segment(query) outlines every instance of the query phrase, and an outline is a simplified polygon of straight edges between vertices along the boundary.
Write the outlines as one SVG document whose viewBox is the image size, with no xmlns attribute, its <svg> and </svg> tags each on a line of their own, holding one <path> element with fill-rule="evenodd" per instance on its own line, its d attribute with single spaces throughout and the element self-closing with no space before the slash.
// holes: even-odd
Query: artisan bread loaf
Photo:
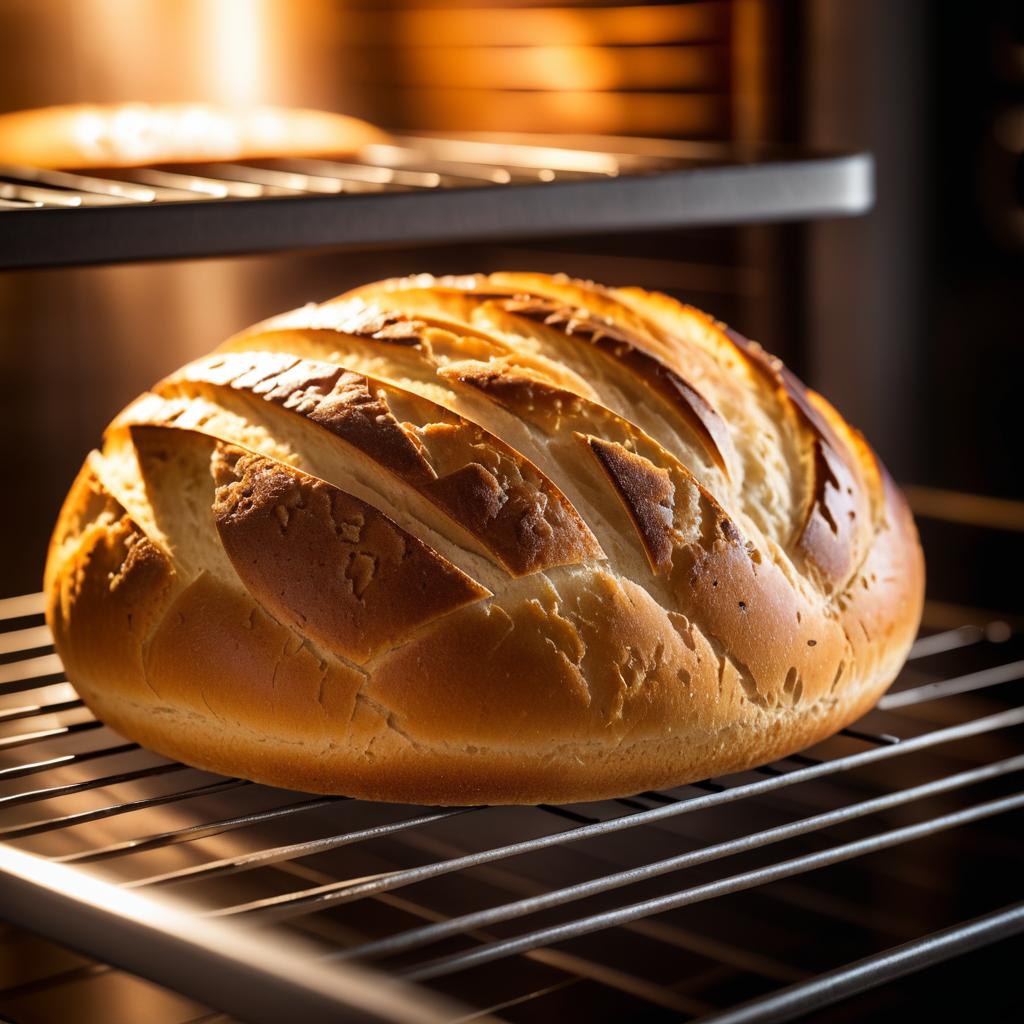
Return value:
<svg viewBox="0 0 1024 1024">
<path fill-rule="evenodd" d="M 348 155 L 369 144 L 387 141 L 387 135 L 365 122 L 345 115 L 313 110 L 270 107 L 230 107 L 204 103 L 125 103 L 117 104 L 77 104 L 18 111 L 0 115 L 0 162 L 50 168 L 86 169 L 293 156 Z"/>
<path fill-rule="evenodd" d="M 868 710 L 900 669 L 919 623 L 923 561 L 907 505 L 862 437 L 775 358 L 704 313 L 660 294 L 541 275 L 504 275 L 390 280 L 258 324 L 156 385 L 116 418 L 72 487 L 53 536 L 45 578 L 49 621 L 70 679 L 95 713 L 125 736 L 192 765 L 290 788 L 396 801 L 447 804 L 579 801 L 671 786 L 769 761 L 818 741 Z"/>
</svg>

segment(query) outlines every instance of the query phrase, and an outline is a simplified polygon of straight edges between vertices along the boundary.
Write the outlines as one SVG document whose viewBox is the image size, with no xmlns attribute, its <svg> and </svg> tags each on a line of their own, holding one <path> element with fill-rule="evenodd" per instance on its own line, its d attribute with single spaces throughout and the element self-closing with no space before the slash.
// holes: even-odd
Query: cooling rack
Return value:
<svg viewBox="0 0 1024 1024">
<path fill-rule="evenodd" d="M 817 154 L 745 149 L 713 144 L 607 137 L 480 134 L 472 137 L 397 136 L 390 145 L 369 146 L 353 160 L 278 160 L 96 171 L 85 174 L 0 164 L 0 269 L 223 255 L 322 247 L 343 248 L 476 241 L 856 215 L 867 211 L 873 200 L 873 164 L 869 154 Z"/>
<path fill-rule="evenodd" d="M 597 804 L 519 808 L 421 808 L 292 793 L 203 773 L 142 750 L 94 720 L 66 681 L 41 616 L 41 597 L 32 595 L 0 602 L 5 631 L 0 639 L 0 805 L 0 890 L 7 919 L 97 957 L 0 996 L 0 1010 L 29 1007 L 42 987 L 129 970 L 216 1008 L 195 1019 L 275 1020 L 283 998 L 299 1019 L 468 1020 L 587 1020 L 694 1019 L 731 1023 L 785 1020 L 1024 931 L 1019 875 L 1024 758 L 1024 641 L 1005 624 L 971 625 L 920 637 L 900 681 L 866 718 L 824 744 L 756 771 Z M 307 970 L 281 977 L 291 941 L 302 941 Z M 238 933 L 247 956 L 224 959 L 225 937 Z M 366 992 L 385 993 L 386 1000 L 366 1003 Z"/>
</svg>

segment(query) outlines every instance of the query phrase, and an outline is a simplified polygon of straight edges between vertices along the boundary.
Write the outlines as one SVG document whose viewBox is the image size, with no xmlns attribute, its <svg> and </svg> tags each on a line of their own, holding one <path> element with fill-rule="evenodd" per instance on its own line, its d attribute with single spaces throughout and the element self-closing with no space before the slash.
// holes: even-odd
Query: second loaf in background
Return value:
<svg viewBox="0 0 1024 1024">
<path fill-rule="evenodd" d="M 917 628 L 923 592 L 923 561 L 907 506 L 862 436 L 769 354 L 703 313 L 660 294 L 536 274 L 504 273 L 439 279 L 426 276 L 380 282 L 259 324 L 158 384 L 117 417 L 73 485 L 53 537 L 46 576 L 49 621 L 70 679 L 96 714 L 131 739 L 195 766 L 297 789 L 430 804 L 579 801 L 671 786 L 774 759 L 815 742 L 866 712 L 898 673 Z"/>
</svg>

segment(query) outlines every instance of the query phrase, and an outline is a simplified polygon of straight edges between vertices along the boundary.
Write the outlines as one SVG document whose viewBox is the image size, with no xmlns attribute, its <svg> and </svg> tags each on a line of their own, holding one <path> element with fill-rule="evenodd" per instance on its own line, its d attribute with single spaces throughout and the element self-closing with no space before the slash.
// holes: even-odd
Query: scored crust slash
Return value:
<svg viewBox="0 0 1024 1024">
<path fill-rule="evenodd" d="M 663 295 L 540 274 L 503 273 L 453 278 L 422 276 L 379 282 L 258 324 L 159 383 L 117 415 L 68 494 L 51 542 L 45 581 L 50 625 L 70 679 L 96 715 L 133 740 L 197 767 L 296 789 L 429 804 L 573 802 L 672 786 L 783 757 L 845 726 L 871 707 L 899 671 L 916 632 L 923 598 L 923 559 L 906 503 L 861 435 L 775 359 L 713 318 Z"/>
</svg>

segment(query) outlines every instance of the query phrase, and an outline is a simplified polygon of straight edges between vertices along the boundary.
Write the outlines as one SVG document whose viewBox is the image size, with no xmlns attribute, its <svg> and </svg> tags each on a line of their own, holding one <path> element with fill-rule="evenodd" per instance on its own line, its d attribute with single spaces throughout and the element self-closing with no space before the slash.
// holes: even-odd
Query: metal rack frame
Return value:
<svg viewBox="0 0 1024 1024">
<path fill-rule="evenodd" d="M 858 215 L 873 202 L 873 162 L 868 154 L 823 154 L 747 151 L 717 145 L 617 138 L 521 136 L 460 138 L 396 136 L 393 145 L 369 147 L 353 161 L 299 160 L 119 170 L 85 175 L 0 164 L 0 269 L 214 256 L 313 248 L 352 248 L 558 236 Z"/>
<path fill-rule="evenodd" d="M 162 872 L 116 879 L 118 865 L 131 856 L 313 812 L 358 806 L 358 801 L 280 793 L 268 809 L 206 820 L 197 811 L 172 829 L 89 846 L 43 860 L 0 845 L 0 890 L 6 918 L 87 950 L 130 970 L 253 1021 L 277 1019 L 268 1010 L 282 997 L 305 1014 L 375 1012 L 381 1020 L 453 1019 L 454 1008 L 430 1005 L 432 1016 L 408 1017 L 417 1004 L 403 984 L 443 980 L 499 959 L 520 955 L 576 974 L 603 976 L 599 967 L 557 945 L 613 927 L 657 935 L 655 915 L 777 882 L 1024 808 L 1024 788 L 895 827 L 878 827 L 872 817 L 1024 771 L 1024 752 L 987 759 L 914 785 L 841 805 L 620 870 L 519 895 L 480 910 L 442 915 L 418 908 L 423 923 L 345 945 L 312 929 L 319 942 L 313 975 L 264 970 L 266 954 L 278 955 L 281 923 L 305 925 L 318 912 L 359 901 L 389 899 L 415 885 L 444 877 L 463 879 L 516 857 L 661 825 L 681 816 L 730 805 L 753 806 L 772 794 L 821 779 L 852 780 L 858 770 L 1016 729 L 1024 725 L 1024 705 L 1012 704 L 994 712 L 966 718 L 903 738 L 859 726 L 845 730 L 846 739 L 864 748 L 832 757 L 796 755 L 744 777 L 709 781 L 681 791 L 641 794 L 594 818 L 573 808 L 540 808 L 554 826 L 531 838 L 490 844 L 473 852 L 434 856 L 420 864 L 362 877 L 334 877 L 300 864 L 306 858 L 393 838 L 408 841 L 444 820 L 505 813 L 503 808 L 393 808 L 388 821 L 298 842 L 283 842 Z M 116 737 L 77 752 L 39 755 L 37 747 L 102 728 L 70 693 L 55 655 L 38 653 L 50 642 L 45 626 L 38 624 L 39 597 L 0 602 L 0 617 L 19 616 L 20 628 L 0 634 L 0 651 L 16 659 L 0 665 L 0 697 L 46 690 L 38 702 L 0 709 L 0 723 L 26 723 L 30 728 L 0 739 L 0 753 L 18 748 L 23 759 L 0 770 L 0 783 L 138 750 Z M 670 995 L 660 1004 L 721 1024 L 784 1020 L 1024 930 L 1024 902 L 1015 903 L 824 973 L 794 978 L 775 971 L 775 979 L 793 982 L 732 1009 L 708 1014 L 700 1002 Z M 60 798 L 190 770 L 161 758 L 160 763 L 0 797 L 0 838 L 7 844 L 167 804 L 186 809 L 189 801 L 246 787 L 274 792 L 242 780 L 216 778 L 78 812 L 60 813 Z M 943 700 L 948 721 L 950 704 L 1024 677 L 1024 660 L 1002 661 L 990 667 L 929 683 L 898 687 L 878 704 L 884 714 Z M 680 884 L 653 898 L 631 900 L 628 887 L 811 834 L 827 839 L 822 848 L 694 885 Z M 300 887 L 222 906 L 196 905 L 189 910 L 158 900 L 166 889 L 269 869 L 285 870 Z M 929 658 L 1004 639 L 1006 631 L 965 627 L 919 639 L 910 658 Z M 615 906 L 506 936 L 502 929 L 509 923 L 600 894 L 614 894 Z M 370 974 L 389 996 L 387 1007 L 365 1002 L 365 992 L 377 990 L 360 968 L 349 985 L 349 962 L 385 967 L 386 975 Z M 871 832 L 851 841 L 832 840 L 828 831 L 858 819 L 871 823 Z M 244 965 L 224 952 L 224 930 L 243 937 Z M 10 812 L 47 801 L 45 816 L 11 823 Z M 82 873 L 89 864 L 113 872 L 117 886 Z M 454 938 L 470 945 L 438 956 L 437 946 Z M 322 986 L 338 971 L 328 995 Z M 244 925 L 271 930 L 263 937 Z"/>
<path fill-rule="evenodd" d="M 1024 789 L 1008 787 L 1024 768 L 1024 705 L 1007 698 L 980 711 L 978 702 L 1023 677 L 1024 661 L 1011 659 L 898 688 L 836 742 L 738 776 L 581 807 L 439 809 L 379 806 L 368 820 L 359 801 L 271 790 L 243 780 L 220 778 L 150 754 L 95 721 L 66 681 L 41 616 L 40 595 L 0 600 L 0 620 L 15 626 L 0 634 L 0 895 L 6 919 L 107 961 L 65 971 L 67 978 L 126 969 L 250 1021 L 278 1021 L 287 1011 L 306 1020 L 481 1020 L 588 981 L 666 1011 L 724 1024 L 786 1020 L 1024 931 L 1024 903 L 1014 902 L 827 969 L 807 970 L 734 942 L 678 928 L 671 913 L 785 885 L 822 870 L 1021 813 Z M 857 215 L 872 205 L 872 161 L 868 155 L 742 153 L 712 145 L 601 138 L 491 135 L 470 138 L 402 137 L 353 161 L 284 161 L 72 175 L 33 168 L 0 167 L 0 270 L 323 247 L 347 249 Z M 661 985 L 587 954 L 586 937 L 613 931 L 713 960 L 760 979 L 757 993 L 724 1009 L 692 990 Z M 509 997 L 447 1002 L 465 978 L 509 959 L 559 975 L 557 980 Z M 1004 632 L 968 626 L 920 638 L 911 659 L 936 659 L 974 647 L 995 652 Z M 663 849 L 639 842 L 707 812 L 716 820 L 734 811 L 755 823 L 680 846 L 678 832 Z M 757 815 L 820 784 L 841 788 L 841 799 L 765 823 Z M 885 764 L 917 765 L 928 760 L 926 777 L 905 788 L 873 792 L 862 776 Z M 557 856 L 563 874 L 542 885 L 522 867 L 531 857 Z M 437 891 L 455 892 L 490 884 L 485 905 L 439 905 Z M 364 933 L 345 924 L 346 908 L 384 912 L 385 924 Z M 981 739 L 993 746 L 969 762 L 937 758 Z M 627 863 L 607 862 L 592 851 L 620 839 L 628 848 Z M 399 863 L 369 871 L 366 859 L 383 848 L 403 850 Z M 944 708 L 925 728 L 902 729 L 917 708 Z M 437 830 L 464 826 L 474 840 L 462 849 Z M 530 815 L 526 831 L 509 824 L 519 810 Z M 922 809 L 926 801 L 955 799 L 958 806 Z M 170 867 L 146 868 L 146 857 L 167 857 Z M 724 875 L 692 878 L 721 865 Z"/>
</svg>

